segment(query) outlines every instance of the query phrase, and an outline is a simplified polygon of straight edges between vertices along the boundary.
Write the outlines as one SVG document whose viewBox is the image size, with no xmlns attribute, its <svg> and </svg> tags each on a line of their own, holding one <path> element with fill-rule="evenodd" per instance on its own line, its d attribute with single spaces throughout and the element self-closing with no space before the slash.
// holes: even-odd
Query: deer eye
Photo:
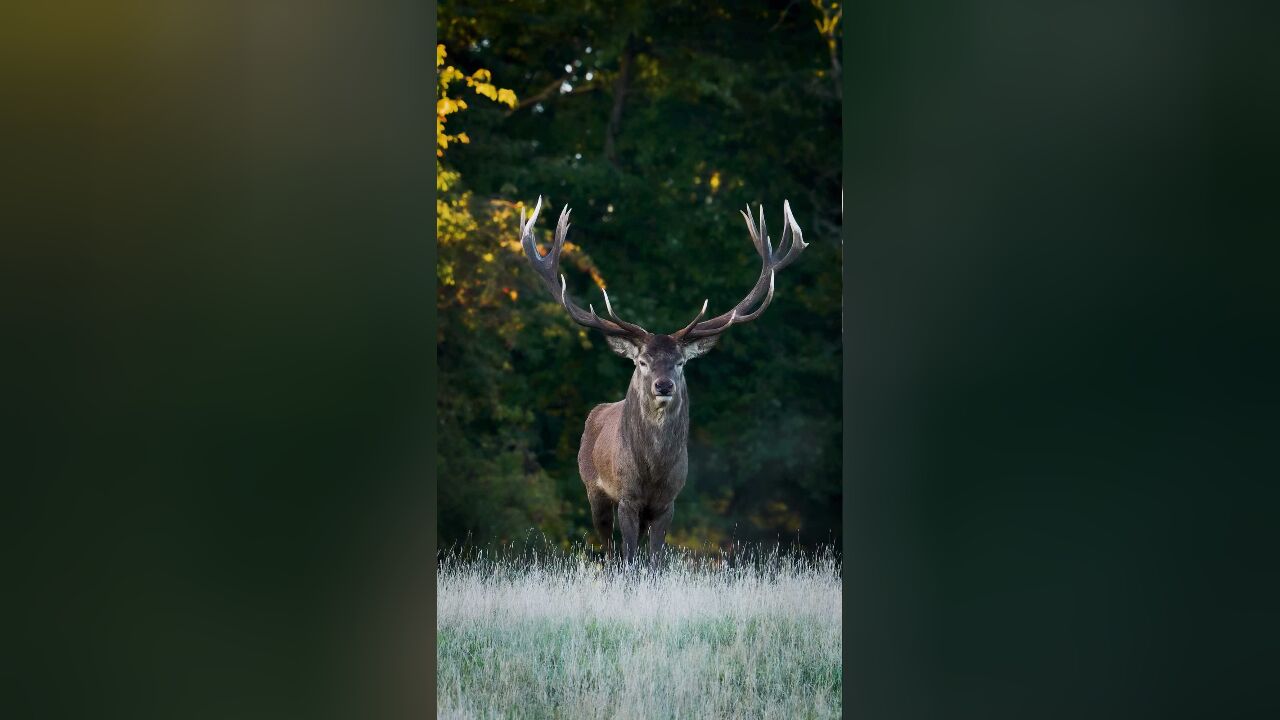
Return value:
<svg viewBox="0 0 1280 720">
<path fill-rule="evenodd" d="M 647 370 L 648 364 L 645 360 L 642 359 L 637 361 L 639 366 L 642 368 L 646 368 Z"/>
</svg>

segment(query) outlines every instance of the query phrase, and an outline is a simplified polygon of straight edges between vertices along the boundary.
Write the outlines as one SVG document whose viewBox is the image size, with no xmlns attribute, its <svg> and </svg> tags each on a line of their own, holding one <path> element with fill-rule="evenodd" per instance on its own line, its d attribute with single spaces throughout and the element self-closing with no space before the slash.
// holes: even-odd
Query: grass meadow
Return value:
<svg viewBox="0 0 1280 720">
<path fill-rule="evenodd" d="M 452 553 L 441 559 L 437 580 L 437 709 L 439 718 L 832 718 L 841 713 L 841 587 L 839 562 L 829 550 L 806 555 L 768 550 L 740 553 L 731 567 L 721 556 L 698 556 L 672 550 L 664 569 L 623 572 L 580 553 L 554 551 L 522 554 Z"/>
</svg>

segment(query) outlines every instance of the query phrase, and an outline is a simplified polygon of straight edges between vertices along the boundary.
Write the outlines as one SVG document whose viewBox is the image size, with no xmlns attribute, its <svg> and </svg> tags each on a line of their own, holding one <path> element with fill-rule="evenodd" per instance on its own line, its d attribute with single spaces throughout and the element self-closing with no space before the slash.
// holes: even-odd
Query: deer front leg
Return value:
<svg viewBox="0 0 1280 720">
<path fill-rule="evenodd" d="M 665 537 L 674 514 L 674 502 L 668 505 L 655 516 L 649 528 L 650 560 L 652 566 L 657 567 L 665 553 Z"/>
<path fill-rule="evenodd" d="M 612 540 L 614 525 L 615 504 L 603 492 L 588 495 L 591 510 L 593 525 L 600 540 L 603 553 L 606 560 L 612 560 L 613 550 L 613 544 Z"/>
<path fill-rule="evenodd" d="M 629 564 L 633 561 L 638 549 L 639 527 L 639 514 L 638 509 L 624 498 L 617 507 L 618 522 L 623 541 L 625 561 Z"/>
</svg>

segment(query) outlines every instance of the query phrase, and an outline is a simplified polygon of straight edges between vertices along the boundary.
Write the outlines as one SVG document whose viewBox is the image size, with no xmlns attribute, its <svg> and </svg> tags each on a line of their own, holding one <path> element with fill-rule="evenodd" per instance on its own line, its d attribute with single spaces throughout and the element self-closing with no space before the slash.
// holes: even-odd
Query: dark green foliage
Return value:
<svg viewBox="0 0 1280 720">
<path fill-rule="evenodd" d="M 763 202 L 775 244 L 780 237 L 782 200 L 788 198 L 811 248 L 778 278 L 775 301 L 759 320 L 728 331 L 714 352 L 690 365 L 687 381 L 692 399 L 689 482 L 677 505 L 670 541 L 690 545 L 782 536 L 812 543 L 840 540 L 841 394 L 840 100 L 832 80 L 827 43 L 814 25 L 820 13 L 807 3 L 765 2 L 516 2 L 440 4 L 440 35 L 451 63 L 466 73 L 486 67 L 498 87 L 514 89 L 522 105 L 515 110 L 480 101 L 450 120 L 450 132 L 466 131 L 472 143 L 450 148 L 447 160 L 476 204 L 545 201 L 539 228 L 545 232 L 563 203 L 575 208 L 569 242 L 579 244 L 607 282 L 618 313 L 655 331 L 671 332 L 688 322 L 706 297 L 716 315 L 744 296 L 760 267 L 738 210 Z M 513 219 L 497 229 L 482 228 L 472 239 L 485 247 L 454 260 L 462 263 L 489 250 L 498 254 L 518 299 L 484 308 L 480 321 L 455 304 L 441 301 L 439 494 L 441 543 L 514 538 L 532 526 L 557 541 L 581 537 L 591 527 L 575 460 L 582 424 L 593 405 L 621 399 L 632 367 L 592 335 L 583 338 L 504 243 L 515 239 Z M 569 290 L 584 304 L 602 299 L 589 276 L 569 266 Z M 626 84 L 625 101 L 612 124 L 619 85 Z"/>
</svg>

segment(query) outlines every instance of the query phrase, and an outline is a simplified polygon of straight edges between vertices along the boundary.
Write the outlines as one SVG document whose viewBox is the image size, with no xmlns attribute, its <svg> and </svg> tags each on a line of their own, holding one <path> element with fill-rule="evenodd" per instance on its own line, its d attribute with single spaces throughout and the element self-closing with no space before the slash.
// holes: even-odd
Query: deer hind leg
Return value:
<svg viewBox="0 0 1280 720">
<path fill-rule="evenodd" d="M 613 550 L 613 535 L 616 504 L 604 492 L 589 493 L 588 497 L 591 508 L 593 526 L 597 534 L 606 557 L 611 557 Z"/>
</svg>

